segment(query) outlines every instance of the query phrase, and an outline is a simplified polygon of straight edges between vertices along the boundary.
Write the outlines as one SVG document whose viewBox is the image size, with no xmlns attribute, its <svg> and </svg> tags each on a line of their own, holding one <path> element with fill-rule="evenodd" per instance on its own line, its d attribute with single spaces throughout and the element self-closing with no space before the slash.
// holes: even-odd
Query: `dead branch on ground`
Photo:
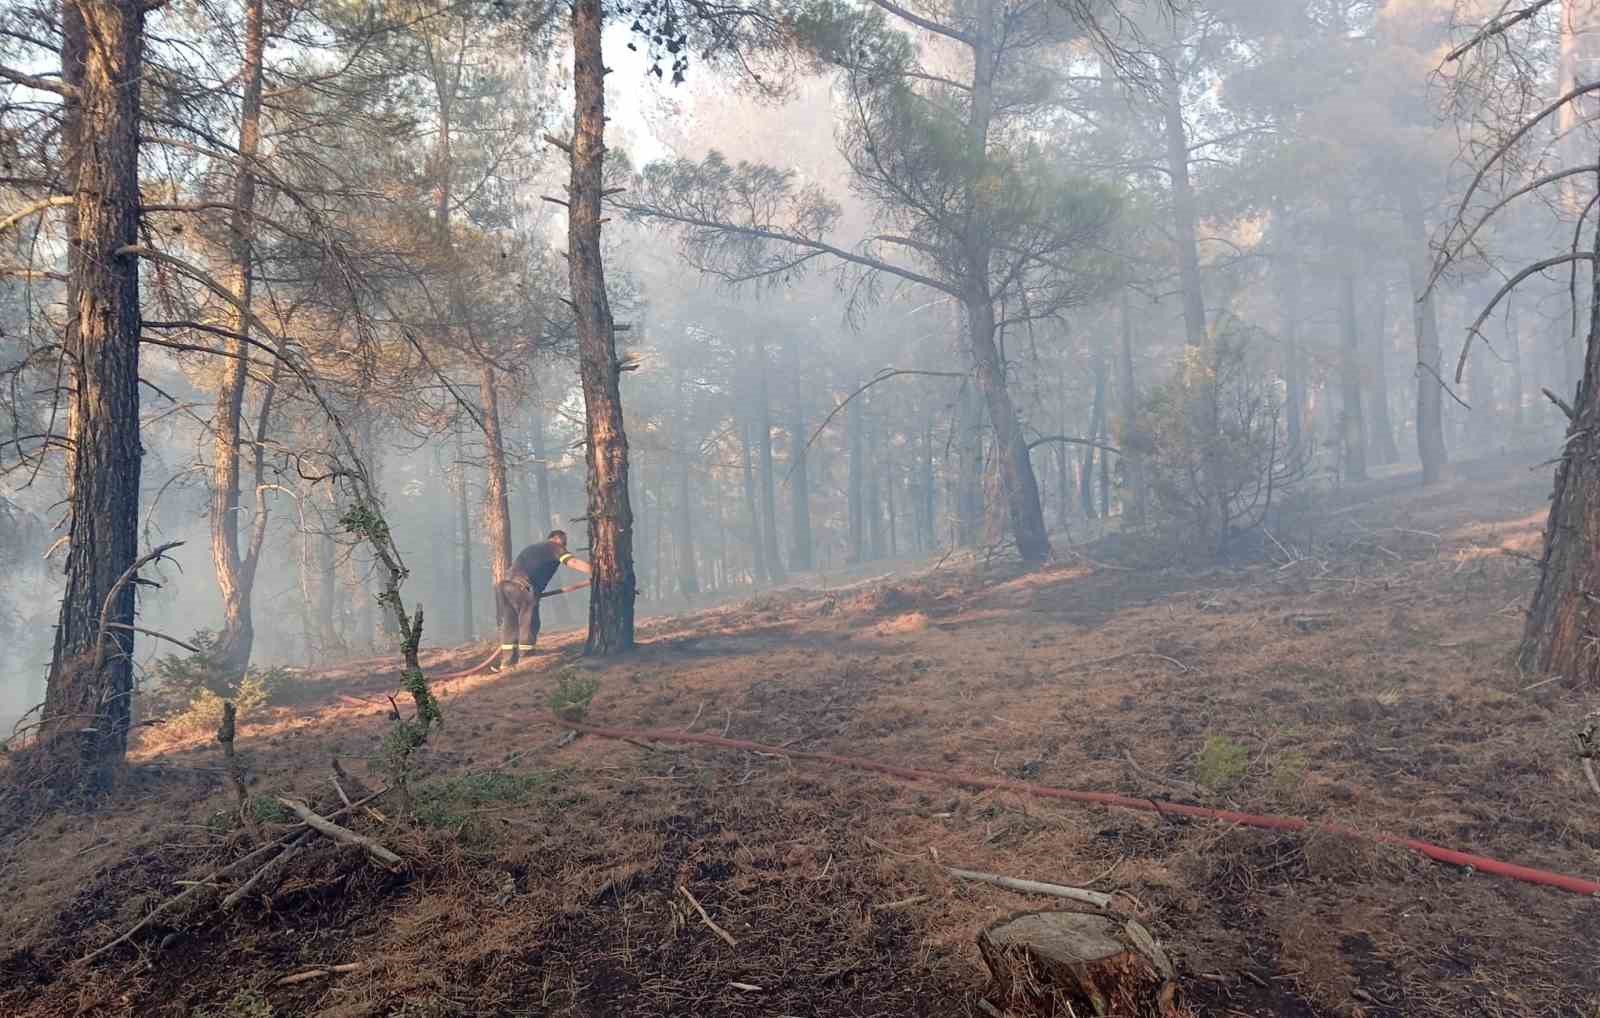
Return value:
<svg viewBox="0 0 1600 1018">
<path fill-rule="evenodd" d="M 374 841 L 337 824 L 311 810 L 305 803 L 279 796 L 277 801 L 300 817 L 305 824 L 332 839 L 361 847 L 377 860 L 389 866 L 400 866 L 403 862 L 402 858 Z"/>
</svg>

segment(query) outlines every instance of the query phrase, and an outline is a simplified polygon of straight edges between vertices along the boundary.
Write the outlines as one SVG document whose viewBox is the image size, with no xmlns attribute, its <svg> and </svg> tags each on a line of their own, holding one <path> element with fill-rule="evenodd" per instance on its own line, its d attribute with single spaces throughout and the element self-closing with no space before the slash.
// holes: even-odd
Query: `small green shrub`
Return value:
<svg viewBox="0 0 1600 1018">
<path fill-rule="evenodd" d="M 290 681 L 289 673 L 284 668 L 248 669 L 242 677 L 230 677 L 221 659 L 216 633 L 201 629 L 189 641 L 199 652 L 191 655 L 166 655 L 152 668 L 157 684 L 143 693 L 143 714 L 165 716 L 168 729 L 203 731 L 215 731 L 221 721 L 224 700 L 234 701 L 240 718 L 249 716 L 273 702 Z"/>
<path fill-rule="evenodd" d="M 1292 750 L 1279 756 L 1273 766 L 1270 779 L 1271 793 L 1280 800 L 1291 801 L 1297 798 L 1302 788 L 1309 760 L 1305 753 Z"/>
<path fill-rule="evenodd" d="M 556 687 L 549 696 L 547 702 L 553 712 L 562 719 L 572 721 L 581 721 L 599 687 L 599 681 L 591 676 L 579 676 L 574 669 L 567 668 L 559 674 Z"/>
<path fill-rule="evenodd" d="M 1195 764 L 1195 779 L 1202 787 L 1215 792 L 1224 791 L 1238 784 L 1245 774 L 1248 763 L 1248 751 L 1243 745 L 1225 736 L 1212 736 L 1207 739 Z"/>
<path fill-rule="evenodd" d="M 418 822 L 426 826 L 458 829 L 468 823 L 474 810 L 493 804 L 515 804 L 527 802 L 550 784 L 551 778 L 547 773 L 520 773 L 493 771 L 425 783 L 414 791 L 415 816 Z"/>
</svg>

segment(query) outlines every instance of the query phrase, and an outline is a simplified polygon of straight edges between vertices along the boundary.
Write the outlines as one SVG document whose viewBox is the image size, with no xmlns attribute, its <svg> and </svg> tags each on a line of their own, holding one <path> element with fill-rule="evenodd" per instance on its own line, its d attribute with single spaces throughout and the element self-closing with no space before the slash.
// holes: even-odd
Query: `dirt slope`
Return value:
<svg viewBox="0 0 1600 1018">
<path fill-rule="evenodd" d="M 1600 903 L 1327 836 L 1297 837 L 926 785 L 750 754 L 575 740 L 538 721 L 559 675 L 599 681 L 589 717 L 601 724 L 696 730 L 901 764 L 1323 817 L 1581 876 L 1600 874 L 1600 808 L 1566 749 L 1592 697 L 1516 675 L 1508 664 L 1535 567 L 1516 555 L 1536 552 L 1548 477 L 1521 467 L 1473 475 L 1439 491 L 1387 490 L 1376 500 L 1351 499 L 1274 539 L 1273 561 L 1236 570 L 1132 569 L 1108 548 L 1031 575 L 955 566 L 839 592 L 789 590 L 690 618 L 652 622 L 637 655 L 595 668 L 579 663 L 571 635 L 517 674 L 441 683 L 447 723 L 422 762 L 420 828 L 368 815 L 357 825 L 408 859 L 406 872 L 388 873 L 344 849 L 321 844 L 294 863 L 274 893 L 224 914 L 209 906 L 166 918 L 86 971 L 71 966 L 215 863 L 243 852 L 225 810 L 216 749 L 203 738 L 148 740 L 117 803 L 92 815 L 54 817 L 0 844 L 0 1015 L 965 1015 L 984 982 L 972 935 L 989 920 L 1050 902 L 948 879 L 939 863 L 1113 890 L 1176 954 L 1198 1012 L 1221 1015 L 1585 1015 L 1600 1005 L 1593 955 Z M 290 792 L 331 807 L 330 756 L 372 786 L 382 779 L 365 765 L 384 729 L 393 676 L 381 661 L 307 677 L 294 705 L 240 731 L 258 793 Z M 283 975 L 353 961 L 362 969 L 281 987 Z M 699 920 L 681 886 L 736 943 L 731 948 Z M 469 648 L 434 657 L 440 672 L 474 659 Z"/>
</svg>

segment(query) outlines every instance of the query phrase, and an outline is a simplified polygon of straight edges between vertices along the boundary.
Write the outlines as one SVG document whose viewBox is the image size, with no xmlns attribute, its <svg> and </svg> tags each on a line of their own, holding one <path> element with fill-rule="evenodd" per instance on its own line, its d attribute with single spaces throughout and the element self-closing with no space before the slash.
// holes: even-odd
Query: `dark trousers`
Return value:
<svg viewBox="0 0 1600 1018">
<path fill-rule="evenodd" d="M 515 665 L 522 654 L 530 654 L 534 650 L 540 628 L 539 595 L 523 584 L 513 581 L 501 581 L 496 585 L 497 607 L 501 657 L 505 666 Z"/>
</svg>

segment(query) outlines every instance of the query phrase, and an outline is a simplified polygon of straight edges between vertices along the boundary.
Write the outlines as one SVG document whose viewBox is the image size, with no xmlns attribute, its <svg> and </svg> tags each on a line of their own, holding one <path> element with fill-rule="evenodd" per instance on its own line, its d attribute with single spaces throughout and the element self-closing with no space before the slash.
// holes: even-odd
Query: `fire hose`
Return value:
<svg viewBox="0 0 1600 1018">
<path fill-rule="evenodd" d="M 1209 820 L 1269 830 L 1318 832 L 1362 839 L 1374 843 L 1405 848 L 1434 861 L 1585 895 L 1600 896 L 1600 882 L 1579 878 L 1457 851 L 1413 838 L 1379 832 L 1370 834 L 1342 824 L 1315 822 L 1304 818 L 1254 814 L 1112 793 L 1072 790 L 1001 778 L 985 778 L 944 771 L 896 766 L 867 759 L 767 745 L 749 741 L 687 732 L 597 726 L 546 715 L 548 723 L 606 739 L 701 745 L 776 756 L 884 774 L 904 779 L 977 789 L 1009 791 L 1043 798 Z"/>
</svg>

